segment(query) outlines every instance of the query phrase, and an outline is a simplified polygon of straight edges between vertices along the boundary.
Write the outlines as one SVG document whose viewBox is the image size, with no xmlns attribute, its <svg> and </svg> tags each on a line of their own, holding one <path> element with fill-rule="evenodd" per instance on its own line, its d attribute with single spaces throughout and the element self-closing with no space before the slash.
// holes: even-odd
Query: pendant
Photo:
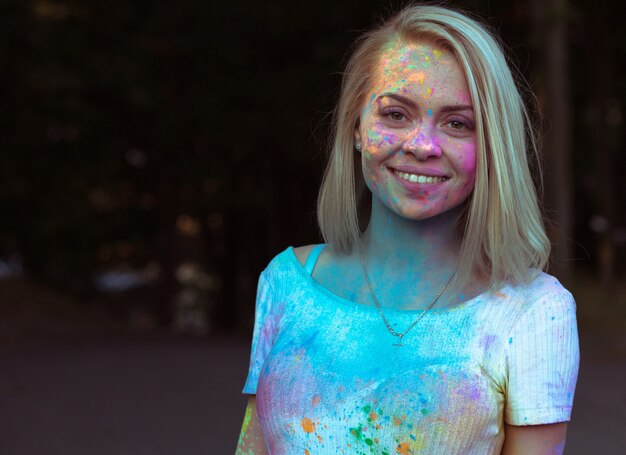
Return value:
<svg viewBox="0 0 626 455">
<path fill-rule="evenodd" d="M 398 338 L 398 342 L 391 345 L 397 347 L 401 347 L 405 345 L 402 342 L 402 337 L 403 335 L 398 336 L 396 335 Z"/>
</svg>

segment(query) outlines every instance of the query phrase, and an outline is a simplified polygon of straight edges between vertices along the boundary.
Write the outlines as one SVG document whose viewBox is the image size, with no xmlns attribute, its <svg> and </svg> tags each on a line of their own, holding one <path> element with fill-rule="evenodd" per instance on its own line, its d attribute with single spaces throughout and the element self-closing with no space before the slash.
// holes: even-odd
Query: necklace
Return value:
<svg viewBox="0 0 626 455">
<path fill-rule="evenodd" d="M 362 250 L 363 249 L 359 249 L 359 255 L 363 270 L 363 273 L 371 295 L 377 309 L 388 331 L 394 336 L 398 338 L 398 342 L 392 345 L 398 347 L 403 346 L 402 341 L 403 337 L 415 326 L 426 313 L 426 312 L 432 308 L 446 290 L 456 273 L 456 269 L 453 273 L 431 303 L 427 306 L 405 331 L 401 333 L 396 332 L 391 326 L 387 320 L 382 310 L 382 308 L 374 292 L 370 280 Z"/>
</svg>

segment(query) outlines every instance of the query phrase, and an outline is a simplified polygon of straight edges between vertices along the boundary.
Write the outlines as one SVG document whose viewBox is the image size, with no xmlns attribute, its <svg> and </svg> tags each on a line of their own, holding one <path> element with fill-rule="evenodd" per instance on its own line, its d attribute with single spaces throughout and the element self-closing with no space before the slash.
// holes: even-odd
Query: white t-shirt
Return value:
<svg viewBox="0 0 626 455">
<path fill-rule="evenodd" d="M 574 299 L 553 276 L 538 271 L 532 282 L 486 292 L 453 308 L 431 309 L 404 338 L 402 347 L 393 347 L 398 340 L 390 335 L 376 308 L 347 300 L 334 294 L 313 279 L 289 248 L 273 259 L 259 280 L 250 368 L 243 393 L 256 394 L 257 409 L 264 438 L 271 454 L 499 454 L 504 440 L 504 422 L 514 425 L 532 425 L 568 421 L 571 413 L 579 361 L 578 342 Z M 411 324 L 422 311 L 402 311 L 384 308 L 386 318 L 400 330 Z"/>
</svg>

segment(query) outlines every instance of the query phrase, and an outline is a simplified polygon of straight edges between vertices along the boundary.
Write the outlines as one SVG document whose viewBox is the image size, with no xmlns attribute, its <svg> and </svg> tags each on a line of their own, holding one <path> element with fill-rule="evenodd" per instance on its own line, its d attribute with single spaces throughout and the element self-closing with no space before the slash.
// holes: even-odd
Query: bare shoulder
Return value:
<svg viewBox="0 0 626 455">
<path fill-rule="evenodd" d="M 299 262 L 303 265 L 305 264 L 306 260 L 313 249 L 316 245 L 312 244 L 310 245 L 295 247 L 294 248 L 294 252 Z"/>
</svg>

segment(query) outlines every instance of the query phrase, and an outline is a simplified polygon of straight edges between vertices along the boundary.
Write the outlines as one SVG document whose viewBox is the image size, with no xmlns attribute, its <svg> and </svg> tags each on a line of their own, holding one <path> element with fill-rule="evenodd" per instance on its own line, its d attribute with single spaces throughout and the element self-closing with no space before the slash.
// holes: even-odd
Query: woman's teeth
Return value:
<svg viewBox="0 0 626 455">
<path fill-rule="evenodd" d="M 398 171 L 394 171 L 396 175 L 404 180 L 414 183 L 439 183 L 445 181 L 446 177 L 427 176 L 423 175 L 413 174 Z"/>
</svg>

